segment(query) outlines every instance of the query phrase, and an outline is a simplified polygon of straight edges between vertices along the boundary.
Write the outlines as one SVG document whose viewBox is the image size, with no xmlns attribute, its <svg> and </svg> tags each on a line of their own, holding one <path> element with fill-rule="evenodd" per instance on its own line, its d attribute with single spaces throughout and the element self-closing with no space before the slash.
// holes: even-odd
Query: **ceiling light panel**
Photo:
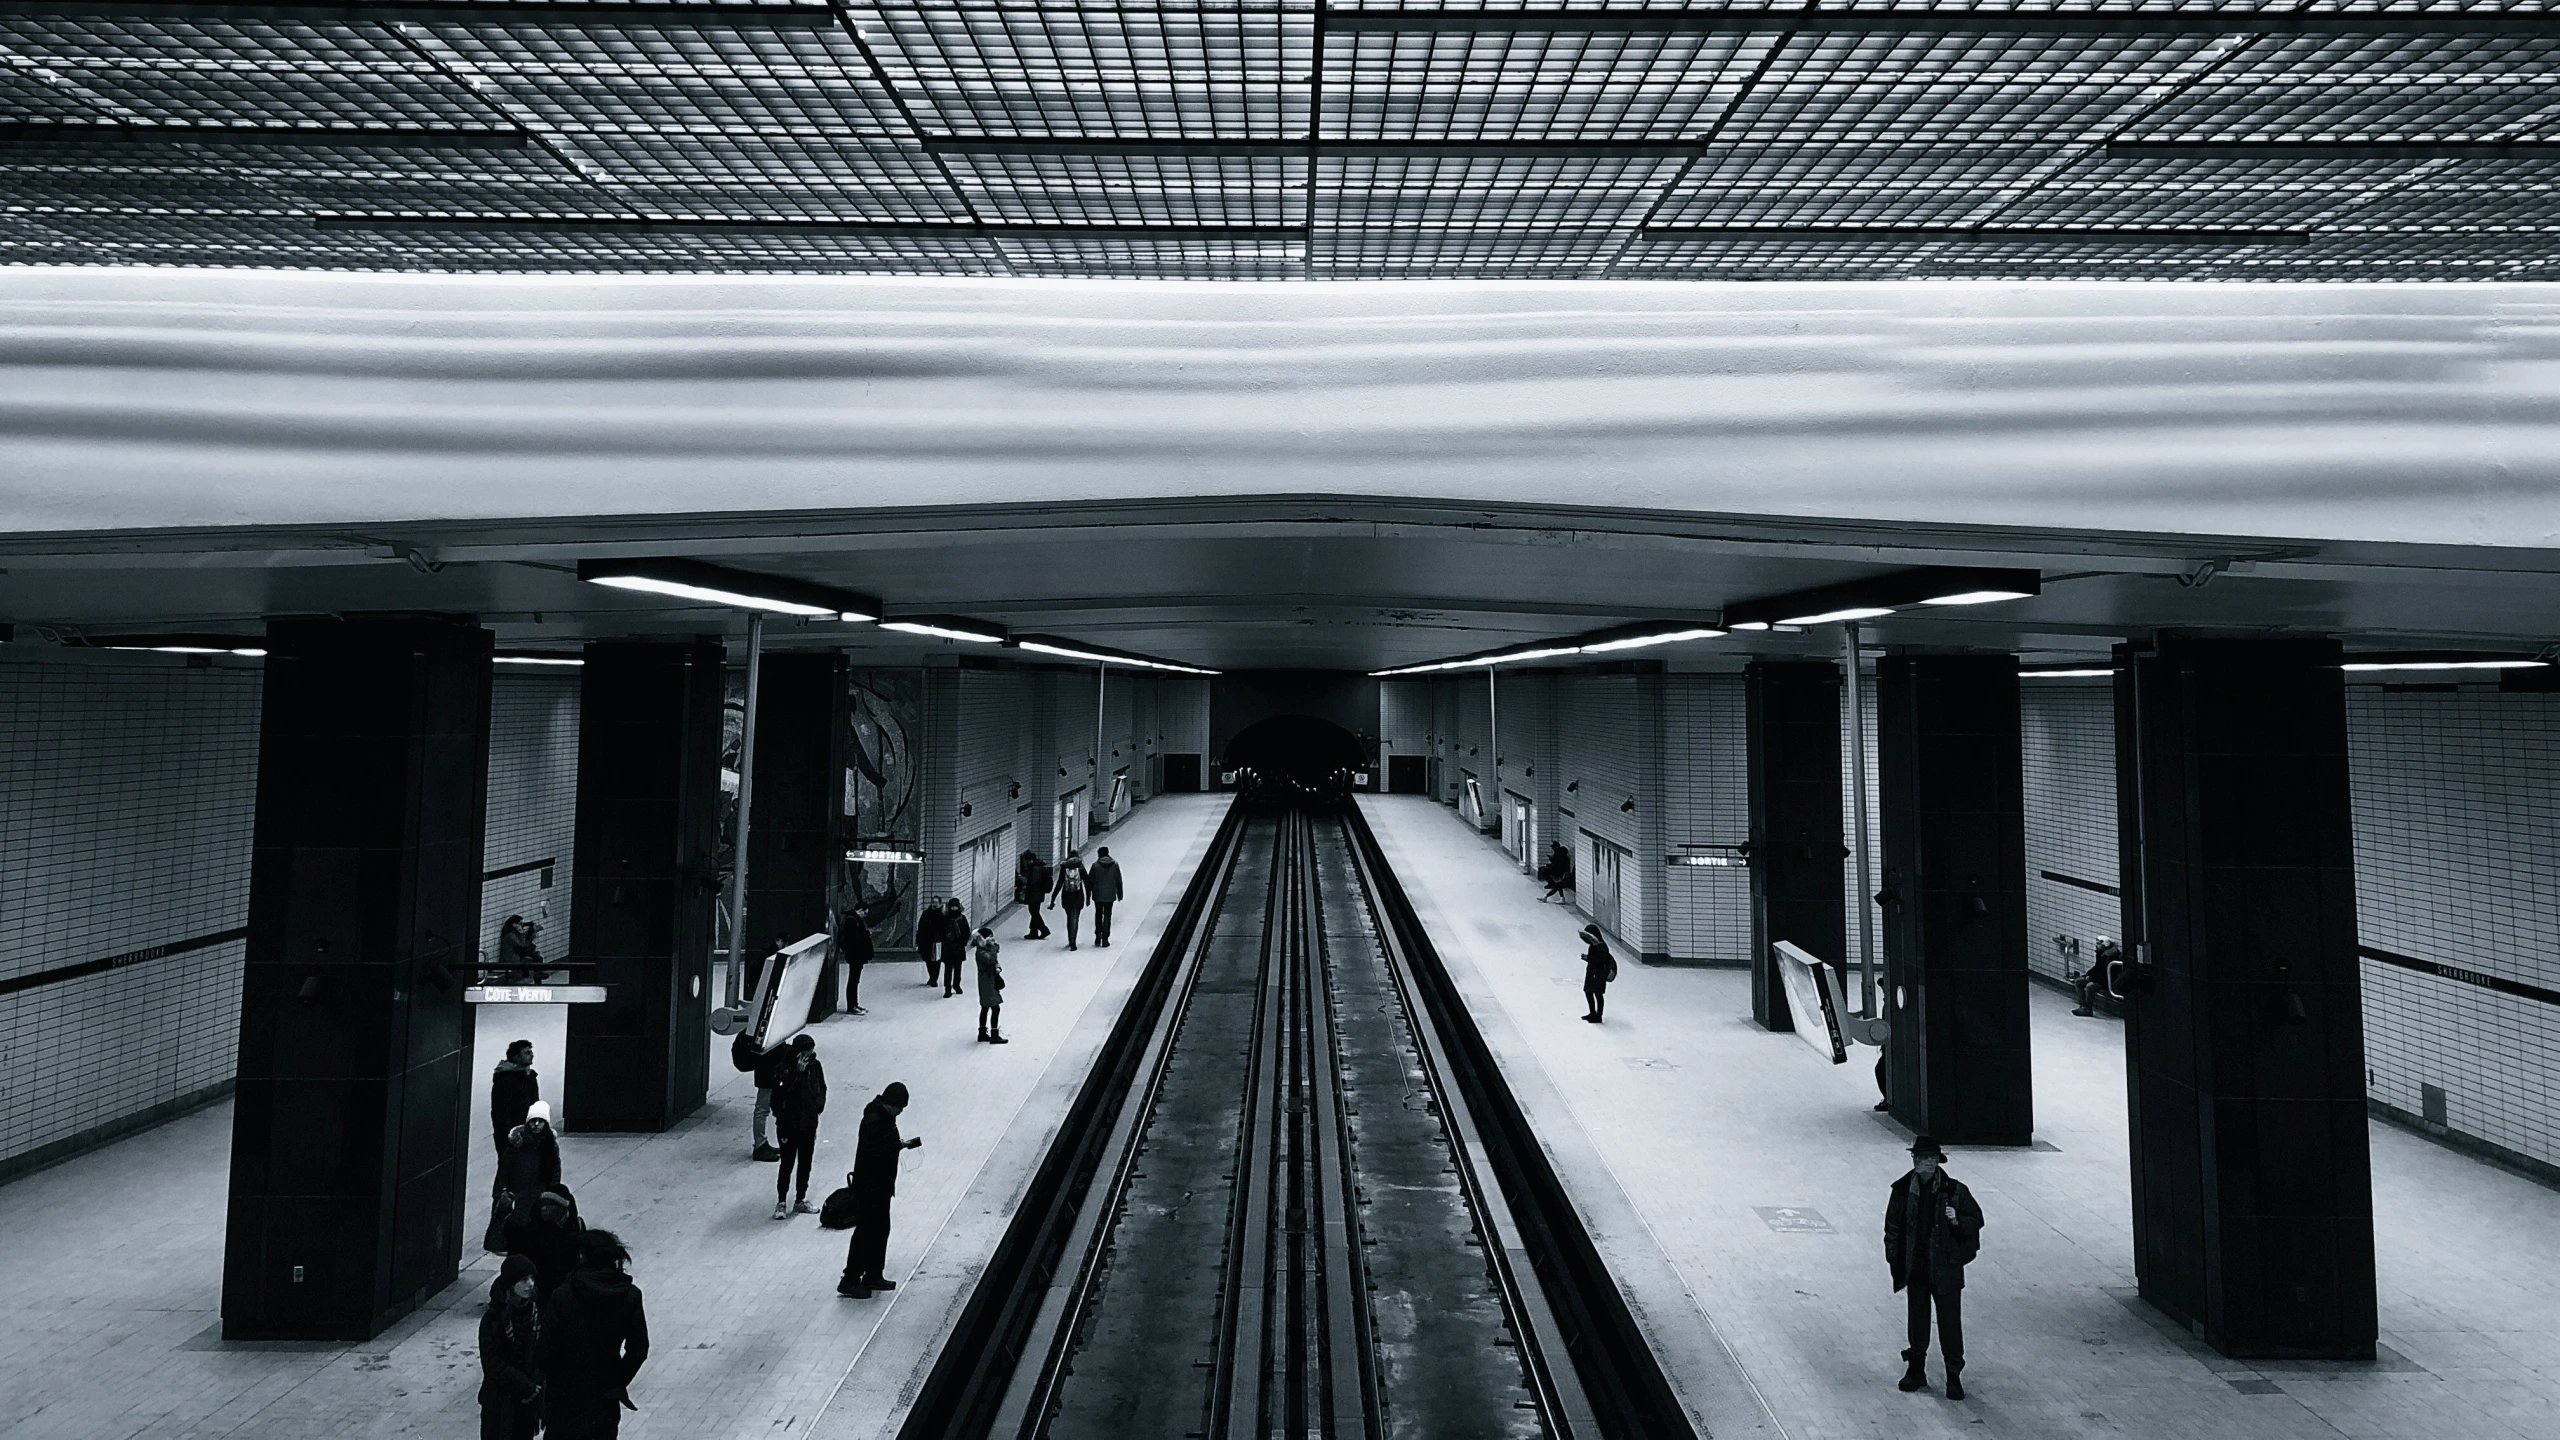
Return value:
<svg viewBox="0 0 2560 1440">
<path fill-rule="evenodd" d="M 1215 157 L 1042 154 L 961 154 L 941 157 L 976 213 L 989 221 L 1022 223 L 1138 225 L 1304 226 L 1307 218 L 1303 159 L 1260 156 Z"/>
<path fill-rule="evenodd" d="M 1310 6 L 986 7 L 884 5 L 858 13 L 888 76 L 934 133 L 946 135 L 1282 138 L 1306 135 L 1314 17 Z"/>
<path fill-rule="evenodd" d="M 2553 76 L 2560 73 L 2560 35 L 2432 35 L 2416 32 L 2389 36 L 2263 36 L 2147 111 L 2122 133 L 2124 139 L 2298 138 L 2503 138 L 2525 124 L 2548 130 Z"/>
<path fill-rule="evenodd" d="M 2066 146 L 1914 139 L 1894 143 L 1818 144 L 1755 141 L 1720 143 L 1704 151 L 1650 217 L 1655 224 L 1678 226 L 1753 224 L 1789 225 L 1962 223 L 2011 199 L 2012 189 L 2069 157 Z"/>
<path fill-rule="evenodd" d="M 437 72 L 385 25 L 162 16 L 137 17 L 10 15 L 0 25 L 0 48 L 20 67 L 54 77 L 11 99 L 12 119 L 40 116 L 277 125 L 394 125 L 490 128 L 508 124 L 503 110 Z"/>
<path fill-rule="evenodd" d="M 1444 230 L 1490 228 L 1520 231 L 1524 239 L 1636 221 L 1651 207 L 1660 188 L 1688 162 L 1676 157 L 1625 157 L 1508 159 L 1488 157 L 1325 157 L 1314 170 L 1318 225 L 1328 229 Z"/>
<path fill-rule="evenodd" d="M 1327 35 L 1323 134 L 1329 138 L 1458 139 L 1682 138 L 1703 133 L 1741 92 L 1776 36 L 1697 34 L 1391 32 L 1361 31 Z"/>
<path fill-rule="evenodd" d="M 1245 280 L 1298 278 L 1305 270 L 1305 247 L 1298 237 L 1247 240 L 1161 238 L 1105 238 L 1008 237 L 994 242 L 1014 274 L 1143 278 L 1175 273 L 1205 278 Z"/>
</svg>

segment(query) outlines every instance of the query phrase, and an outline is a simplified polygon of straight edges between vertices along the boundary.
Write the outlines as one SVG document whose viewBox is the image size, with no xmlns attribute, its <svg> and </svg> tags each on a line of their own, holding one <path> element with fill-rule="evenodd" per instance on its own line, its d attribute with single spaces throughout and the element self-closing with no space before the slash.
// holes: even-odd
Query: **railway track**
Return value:
<svg viewBox="0 0 2560 1440">
<path fill-rule="evenodd" d="M 1219 833 L 902 1431 L 902 1436 L 1066 1440 L 1430 1437 L 1686 1437 L 1695 1435 L 1545 1163 L 1360 817 L 1352 809 L 1239 805 Z"/>
</svg>

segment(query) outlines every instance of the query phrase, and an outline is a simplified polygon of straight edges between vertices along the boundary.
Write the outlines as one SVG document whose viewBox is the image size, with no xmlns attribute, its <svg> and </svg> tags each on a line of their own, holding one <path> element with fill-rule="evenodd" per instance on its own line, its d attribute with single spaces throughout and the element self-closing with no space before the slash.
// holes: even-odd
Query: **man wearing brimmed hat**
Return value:
<svg viewBox="0 0 2560 1440">
<path fill-rule="evenodd" d="M 1926 1388 L 1925 1361 L 1930 1333 L 1931 1305 L 1935 1304 L 1949 1400 L 1964 1399 L 1960 1375 L 1964 1365 L 1960 1308 L 1964 1267 L 1977 1255 L 1984 1216 L 1967 1187 L 1944 1172 L 1945 1152 L 1931 1136 L 1920 1135 L 1911 1144 L 1912 1169 L 1893 1183 L 1884 1224 L 1884 1246 L 1895 1289 L 1907 1293 L 1909 1346 L 1903 1353 L 1908 1366 L 1897 1387 L 1906 1393 Z"/>
</svg>

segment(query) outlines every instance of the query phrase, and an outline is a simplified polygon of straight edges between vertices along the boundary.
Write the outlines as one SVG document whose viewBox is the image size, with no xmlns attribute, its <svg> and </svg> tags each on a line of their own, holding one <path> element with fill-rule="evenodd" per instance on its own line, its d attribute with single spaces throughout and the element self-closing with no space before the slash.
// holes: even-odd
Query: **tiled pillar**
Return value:
<svg viewBox="0 0 2560 1440">
<path fill-rule="evenodd" d="M 845 833 L 843 813 L 849 669 L 843 653 L 765 653 L 759 685 L 753 816 L 750 824 L 747 913 L 749 953 L 761 953 L 770 941 L 794 942 L 829 927 L 830 878 L 842 869 Z M 830 967 L 811 1004 L 812 1021 L 833 1012 L 841 986 Z"/>
<path fill-rule="evenodd" d="M 1773 1032 L 1793 1029 L 1793 1018 L 1772 954 L 1772 945 L 1786 940 L 1837 966 L 1850 961 L 1841 899 L 1844 872 L 1843 809 L 1839 778 L 1841 743 L 1839 670 L 1829 661 L 1755 661 L 1745 671 L 1752 938 L 1752 1012 L 1754 1020 Z"/>
<path fill-rule="evenodd" d="M 1898 1120 L 1945 1143 L 2025 1145 L 2032 1141 L 2033 1117 L 2025 906 L 2021 723 L 2014 656 L 1890 655 L 1877 668 L 1883 871 L 1881 890 L 1892 1111 Z"/>
<path fill-rule="evenodd" d="M 2377 1337 L 2376 1283 L 2343 676 L 2338 643 L 2324 640 L 2210 640 L 2165 636 L 2149 654 L 2126 647 L 2117 680 L 2121 879 L 2130 969 L 2126 1030 L 2137 1274 L 2142 1295 L 2226 1355 L 2372 1359 Z"/>
<path fill-rule="evenodd" d="M 919 886 L 919 905 L 938 905 L 954 893 L 959 827 L 959 750 L 962 670 L 946 656 L 927 656 L 922 675 L 922 729 L 917 766 L 919 837 L 924 856 Z M 912 949 L 913 934 L 899 938 L 903 948 Z"/>
<path fill-rule="evenodd" d="M 1668 934 L 1667 803 L 1665 798 L 1664 725 L 1666 676 L 1659 662 L 1637 662 L 1634 690 L 1636 713 L 1634 718 L 1636 794 L 1638 798 L 1631 880 L 1638 886 L 1640 956 L 1645 964 L 1664 964 L 1670 961 Z"/>
<path fill-rule="evenodd" d="M 574 977 L 606 987 L 605 1003 L 571 1006 L 563 1074 L 568 1114 L 581 1132 L 660 1132 L 696 1111 L 704 1101 L 708 1084 L 709 1014 L 718 982 L 710 963 L 717 904 L 724 651 L 716 640 L 671 643 L 600 642 L 587 646 L 582 674 L 570 958 L 595 962 L 598 968 Z"/>
<path fill-rule="evenodd" d="M 269 624 L 222 1297 L 223 1334 L 233 1340 L 368 1340 L 455 1279 L 462 1258 L 467 1146 L 479 1142 L 469 1064 L 474 1025 L 463 997 L 476 943 L 482 864 L 492 643 L 488 632 L 460 620 L 292 620 Z"/>
</svg>

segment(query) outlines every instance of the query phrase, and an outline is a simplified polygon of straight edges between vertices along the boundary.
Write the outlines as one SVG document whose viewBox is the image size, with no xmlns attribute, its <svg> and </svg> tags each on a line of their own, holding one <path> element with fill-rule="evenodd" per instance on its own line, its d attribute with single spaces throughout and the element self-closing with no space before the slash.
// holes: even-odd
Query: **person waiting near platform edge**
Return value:
<svg viewBox="0 0 2560 1440">
<path fill-rule="evenodd" d="M 834 954 L 844 973 L 844 1000 L 846 1011 L 855 1016 L 867 1015 L 867 1011 L 859 1002 L 859 988 L 864 967 L 874 958 L 875 948 L 867 922 L 857 905 L 849 904 L 840 910 L 832 933 Z"/>
<path fill-rule="evenodd" d="M 505 1160 L 510 1132 L 524 1121 L 531 1105 L 541 1099 L 538 1072 L 533 1068 L 534 1046 L 529 1040 L 520 1039 L 508 1045 L 504 1058 L 493 1070 L 491 1077 L 489 1110 L 496 1156 L 501 1162 Z"/>
<path fill-rule="evenodd" d="M 558 1186 L 563 1176 L 558 1142 L 550 1124 L 550 1107 L 539 1099 L 528 1106 L 524 1120 L 510 1130 L 500 1155 L 492 1205 L 503 1207 L 511 1214 L 529 1210 L 541 1192 Z"/>
<path fill-rule="evenodd" d="M 618 1435 L 621 1410 L 637 1410 L 628 1389 L 650 1354 L 643 1293 L 628 1277 L 629 1251 L 612 1231 L 598 1229 L 583 1235 L 577 1271 L 547 1300 L 540 1318 L 542 1371 L 546 1385 L 546 1435 L 549 1440 L 611 1440 Z"/>
<path fill-rule="evenodd" d="M 955 896 L 946 901 L 941 943 L 941 955 L 945 998 L 961 994 L 963 986 L 963 967 L 968 954 L 972 933 L 972 923 L 963 910 L 961 900 Z"/>
<path fill-rule="evenodd" d="M 1893 1183 L 1884 1222 L 1884 1244 L 1895 1290 L 1907 1292 L 1909 1347 L 1903 1352 L 1907 1368 L 1897 1387 L 1906 1393 L 1926 1388 L 1925 1363 L 1930 1332 L 1930 1311 L 1934 1302 L 1946 1375 L 1945 1395 L 1953 1401 L 1965 1398 L 1960 1376 L 1965 1363 L 1962 1340 L 1961 1303 L 1964 1267 L 1977 1255 L 1984 1216 L 1967 1187 L 1944 1172 L 1945 1152 L 1931 1136 L 1920 1135 L 1911 1144 L 1912 1169 Z"/>
<path fill-rule="evenodd" d="M 768 1121 L 772 1113 L 773 1088 L 783 1072 L 792 1062 L 792 1050 L 788 1044 L 778 1044 L 770 1049 L 759 1047 L 750 1030 L 740 1032 L 732 1042 L 732 1062 L 737 1071 L 753 1073 L 757 1092 L 751 1118 L 753 1145 L 750 1158 L 759 1162 L 778 1162 L 783 1156 L 768 1140 Z"/>
<path fill-rule="evenodd" d="M 576 1269 L 585 1227 L 576 1210 L 574 1199 L 562 1189 L 546 1190 L 533 1205 L 510 1220 L 501 1238 L 508 1254 L 526 1257 L 534 1266 L 536 1300 L 545 1302 Z"/>
<path fill-rule="evenodd" d="M 925 985 L 932 986 L 939 984 L 941 976 L 941 942 L 947 922 L 947 910 L 939 903 L 928 900 L 921 905 L 915 937 L 917 951 L 925 966 Z"/>
<path fill-rule="evenodd" d="M 992 927 L 982 926 L 978 930 L 973 949 L 976 967 L 976 983 L 979 1006 L 977 1040 L 982 1043 L 1009 1044 L 1000 1029 L 1000 1014 L 1005 983 L 1000 963 L 1000 945 L 993 935 Z"/>
<path fill-rule="evenodd" d="M 859 1131 L 854 1166 L 847 1183 L 853 1193 L 854 1222 L 846 1264 L 837 1292 L 849 1298 L 870 1298 L 874 1292 L 896 1289 L 883 1273 L 900 1152 L 922 1146 L 921 1138 L 900 1138 L 897 1119 L 910 1102 L 905 1084 L 891 1081 L 865 1108 Z"/>
<path fill-rule="evenodd" d="M 1026 907 L 1027 932 L 1023 939 L 1030 940 L 1047 939 L 1051 932 L 1042 914 L 1042 908 L 1054 879 L 1051 867 L 1035 850 L 1026 849 L 1017 864 L 1015 899 Z"/>
<path fill-rule="evenodd" d="M 1066 918 L 1067 948 L 1072 951 L 1078 949 L 1080 920 L 1089 894 L 1089 879 L 1084 862 L 1078 854 L 1070 853 L 1059 866 L 1053 892 Z"/>
<path fill-rule="evenodd" d="M 773 1219 L 783 1219 L 792 1213 L 816 1213 L 805 1197 L 819 1124 L 827 1099 L 824 1068 L 816 1058 L 814 1038 L 804 1032 L 793 1037 L 789 1047 L 790 1060 L 777 1077 L 773 1093 L 773 1116 L 781 1142 Z M 793 1198 L 793 1178 L 796 1170 L 796 1194 Z"/>
<path fill-rule="evenodd" d="M 1617 964 L 1597 923 L 1586 923 L 1579 935 L 1586 943 L 1583 991 L 1586 1001 L 1586 1023 L 1603 1023 L 1606 986 L 1617 977 Z"/>
<path fill-rule="evenodd" d="M 535 1266 L 531 1257 L 513 1253 L 503 1261 L 477 1332 L 483 1380 L 478 1394 L 482 1440 L 533 1440 L 541 1424 L 543 1391 L 538 1360 L 539 1322 L 535 1294 Z"/>
<path fill-rule="evenodd" d="M 1102 846 L 1088 876 L 1088 891 L 1093 904 L 1095 944 L 1099 947 L 1108 947 L 1110 943 L 1110 925 L 1113 907 L 1125 892 L 1121 871 L 1108 846 Z"/>
</svg>

